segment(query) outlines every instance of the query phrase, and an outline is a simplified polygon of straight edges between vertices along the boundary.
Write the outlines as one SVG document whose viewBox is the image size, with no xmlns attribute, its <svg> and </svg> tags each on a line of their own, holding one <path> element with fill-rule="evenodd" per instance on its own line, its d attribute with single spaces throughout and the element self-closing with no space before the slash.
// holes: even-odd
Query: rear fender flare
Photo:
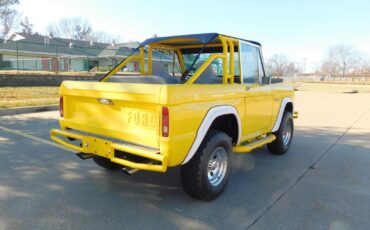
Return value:
<svg viewBox="0 0 370 230">
<path fill-rule="evenodd" d="M 235 108 L 236 107 L 224 105 L 226 106 L 217 106 L 212 108 L 208 111 L 199 128 L 196 135 L 195 139 L 182 164 L 183 165 L 190 161 L 195 154 L 203 140 L 214 120 L 218 117 L 224 115 L 233 114 L 236 118 L 238 125 L 238 138 L 237 143 L 238 145 L 240 140 L 241 134 L 241 123 L 239 113 Z"/>
</svg>

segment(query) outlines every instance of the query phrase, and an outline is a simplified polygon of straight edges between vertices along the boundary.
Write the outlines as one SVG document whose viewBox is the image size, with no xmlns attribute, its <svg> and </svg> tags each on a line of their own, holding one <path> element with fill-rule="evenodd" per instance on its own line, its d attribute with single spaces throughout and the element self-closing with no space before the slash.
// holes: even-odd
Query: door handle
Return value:
<svg viewBox="0 0 370 230">
<path fill-rule="evenodd" d="M 245 87 L 246 91 L 248 91 L 252 88 L 249 86 L 247 86 Z"/>
</svg>

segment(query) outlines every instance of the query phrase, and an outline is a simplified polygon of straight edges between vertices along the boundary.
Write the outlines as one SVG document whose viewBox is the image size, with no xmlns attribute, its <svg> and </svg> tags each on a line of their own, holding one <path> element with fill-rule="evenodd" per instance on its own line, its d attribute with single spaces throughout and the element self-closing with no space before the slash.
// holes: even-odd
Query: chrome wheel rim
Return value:
<svg viewBox="0 0 370 230">
<path fill-rule="evenodd" d="M 228 163 L 228 158 L 226 150 L 222 147 L 217 147 L 212 153 L 209 160 L 207 169 L 207 173 L 208 179 L 211 185 L 214 186 L 218 186 L 223 180 L 226 174 Z"/>
<path fill-rule="evenodd" d="M 286 147 L 289 143 L 292 135 L 292 128 L 291 121 L 289 120 L 287 120 L 283 130 L 283 143 Z"/>
</svg>

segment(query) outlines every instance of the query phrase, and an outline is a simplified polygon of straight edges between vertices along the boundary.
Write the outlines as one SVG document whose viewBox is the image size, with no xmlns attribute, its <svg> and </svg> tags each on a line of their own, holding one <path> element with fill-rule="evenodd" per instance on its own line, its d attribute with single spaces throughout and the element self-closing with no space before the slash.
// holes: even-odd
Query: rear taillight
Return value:
<svg viewBox="0 0 370 230">
<path fill-rule="evenodd" d="M 164 137 L 168 137 L 169 135 L 169 111 L 167 107 L 162 107 L 162 136 Z"/>
<path fill-rule="evenodd" d="M 64 110 L 63 101 L 63 97 L 60 97 L 59 105 L 60 117 L 63 117 L 64 115 Z"/>
</svg>

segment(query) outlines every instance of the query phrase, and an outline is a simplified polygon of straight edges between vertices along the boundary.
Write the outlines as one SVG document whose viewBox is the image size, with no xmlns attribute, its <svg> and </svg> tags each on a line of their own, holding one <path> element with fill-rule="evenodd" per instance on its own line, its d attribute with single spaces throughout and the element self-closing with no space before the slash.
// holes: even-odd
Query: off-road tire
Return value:
<svg viewBox="0 0 370 230">
<path fill-rule="evenodd" d="M 275 132 L 273 133 L 276 137 L 276 139 L 271 143 L 267 145 L 270 152 L 277 155 L 281 155 L 286 153 L 289 149 L 293 138 L 294 130 L 294 126 L 293 117 L 291 112 L 286 111 L 283 116 L 279 129 Z M 286 126 L 290 126 L 290 132 L 289 140 L 287 141 L 286 139 L 286 135 L 288 134 L 284 134 L 289 128 L 289 127 Z"/>
<path fill-rule="evenodd" d="M 210 130 L 207 134 L 199 148 L 191 160 L 184 165 L 181 166 L 181 179 L 184 190 L 191 196 L 198 199 L 209 201 L 214 199 L 222 193 L 227 184 L 231 170 L 231 163 L 230 159 L 232 151 L 232 139 L 228 135 L 221 131 L 217 130 Z M 215 175 L 221 175 L 220 177 L 215 176 L 213 180 L 208 178 Z M 221 166 L 220 171 L 216 171 L 217 165 Z M 225 153 L 227 157 L 223 157 Z M 217 162 L 223 162 L 218 164 Z M 217 172 L 213 174 L 212 172 Z M 222 156 L 218 157 L 218 155 Z"/>
<path fill-rule="evenodd" d="M 123 167 L 118 164 L 112 162 L 108 159 L 103 157 L 97 156 L 95 156 L 92 158 L 95 163 L 101 167 L 106 169 L 109 170 L 114 170 L 123 169 L 121 168 Z"/>
</svg>

